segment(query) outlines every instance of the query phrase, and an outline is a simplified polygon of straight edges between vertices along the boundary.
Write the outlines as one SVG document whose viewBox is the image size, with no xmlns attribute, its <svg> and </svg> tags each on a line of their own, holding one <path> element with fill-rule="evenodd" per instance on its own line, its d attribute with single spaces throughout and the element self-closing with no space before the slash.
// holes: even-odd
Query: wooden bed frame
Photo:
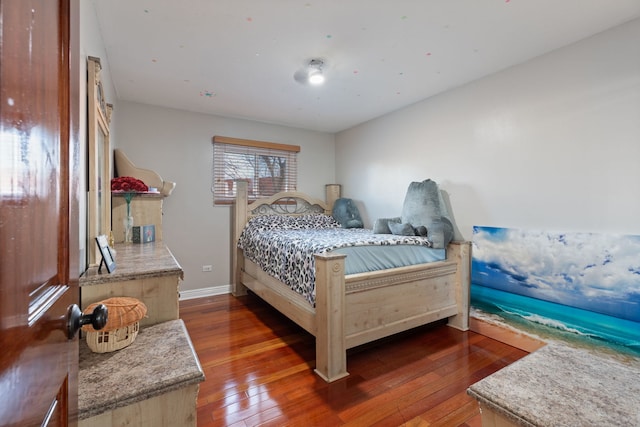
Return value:
<svg viewBox="0 0 640 427">
<path fill-rule="evenodd" d="M 234 215 L 235 223 L 232 249 L 234 269 L 233 296 L 246 295 L 248 288 L 314 336 L 316 340 L 316 373 L 326 381 L 331 382 L 347 376 L 346 361 L 347 349 L 448 317 L 448 325 L 461 330 L 469 330 L 470 242 L 452 242 L 447 248 L 447 260 L 411 266 L 351 275 L 344 275 L 345 254 L 316 254 L 316 305 L 315 309 L 300 295 L 283 283 L 264 272 L 258 265 L 247 259 L 236 245 L 243 227 L 252 216 L 263 214 L 279 214 L 298 215 L 306 213 L 331 213 L 333 204 L 340 196 L 340 185 L 326 185 L 326 202 L 298 192 L 284 192 L 249 203 L 246 182 L 238 181 Z"/>
</svg>

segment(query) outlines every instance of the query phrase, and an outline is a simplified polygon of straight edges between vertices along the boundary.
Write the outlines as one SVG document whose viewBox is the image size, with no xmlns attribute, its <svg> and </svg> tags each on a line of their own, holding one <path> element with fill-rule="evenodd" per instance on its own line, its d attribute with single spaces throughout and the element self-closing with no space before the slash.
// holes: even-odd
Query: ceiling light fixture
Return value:
<svg viewBox="0 0 640 427">
<path fill-rule="evenodd" d="M 323 60 L 316 59 L 310 60 L 308 75 L 308 82 L 314 85 L 318 85 L 324 83 L 325 79 L 322 68 L 324 64 Z"/>
<path fill-rule="evenodd" d="M 305 85 L 309 84 L 314 85 L 320 85 L 324 83 L 325 77 L 323 72 L 323 68 L 325 64 L 324 60 L 320 59 L 311 59 L 305 66 L 298 70 L 294 74 L 294 79 L 299 83 Z"/>
</svg>

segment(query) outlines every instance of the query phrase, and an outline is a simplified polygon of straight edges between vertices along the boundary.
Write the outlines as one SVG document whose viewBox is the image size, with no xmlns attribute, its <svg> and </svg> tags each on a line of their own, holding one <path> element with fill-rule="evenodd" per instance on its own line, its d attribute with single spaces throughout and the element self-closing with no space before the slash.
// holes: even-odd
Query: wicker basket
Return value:
<svg viewBox="0 0 640 427">
<path fill-rule="evenodd" d="M 112 352 L 126 347 L 134 341 L 139 331 L 139 321 L 121 328 L 108 331 L 104 331 L 86 332 L 86 341 L 89 347 L 93 352 L 100 353 Z"/>
<path fill-rule="evenodd" d="M 146 315 L 147 309 L 144 303 L 134 298 L 128 297 L 114 297 L 89 305 L 84 311 L 85 314 L 92 312 L 96 305 L 103 304 L 107 307 L 108 313 L 108 319 L 104 328 L 97 331 L 90 325 L 84 325 L 82 328 L 86 335 L 86 340 L 89 347 L 93 352 L 101 353 L 110 352 L 122 349 L 132 343 L 135 339 L 139 330 L 139 321 Z"/>
</svg>

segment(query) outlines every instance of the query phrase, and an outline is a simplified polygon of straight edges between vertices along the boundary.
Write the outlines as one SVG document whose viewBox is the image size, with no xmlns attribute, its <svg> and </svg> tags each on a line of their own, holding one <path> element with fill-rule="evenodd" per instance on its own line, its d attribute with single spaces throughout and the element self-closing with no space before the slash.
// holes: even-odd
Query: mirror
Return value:
<svg viewBox="0 0 640 427">
<path fill-rule="evenodd" d="M 88 81 L 87 85 L 88 105 L 88 173 L 88 226 L 87 241 L 89 266 L 97 266 L 100 259 L 100 255 L 94 242 L 99 235 L 108 235 L 111 229 L 110 166 L 111 152 L 109 138 L 110 132 L 109 128 L 112 110 L 112 105 L 105 102 L 100 74 L 101 68 L 100 59 L 95 57 L 88 57 L 87 66 Z"/>
</svg>

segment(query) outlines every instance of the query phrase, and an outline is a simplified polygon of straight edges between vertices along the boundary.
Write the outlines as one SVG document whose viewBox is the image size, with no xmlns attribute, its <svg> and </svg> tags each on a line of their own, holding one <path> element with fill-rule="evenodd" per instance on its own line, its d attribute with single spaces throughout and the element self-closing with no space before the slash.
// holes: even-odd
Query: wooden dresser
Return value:
<svg viewBox="0 0 640 427">
<path fill-rule="evenodd" d="M 105 267 L 100 274 L 97 267 L 90 268 L 80 279 L 81 307 L 83 309 L 92 303 L 116 296 L 125 296 L 137 298 L 147 306 L 148 316 L 140 322 L 141 327 L 156 324 L 164 321 L 178 319 L 178 286 L 183 277 L 183 270 L 170 251 L 162 241 L 144 244 L 120 243 L 115 244 L 117 269 L 112 273 L 107 273 Z"/>
</svg>

